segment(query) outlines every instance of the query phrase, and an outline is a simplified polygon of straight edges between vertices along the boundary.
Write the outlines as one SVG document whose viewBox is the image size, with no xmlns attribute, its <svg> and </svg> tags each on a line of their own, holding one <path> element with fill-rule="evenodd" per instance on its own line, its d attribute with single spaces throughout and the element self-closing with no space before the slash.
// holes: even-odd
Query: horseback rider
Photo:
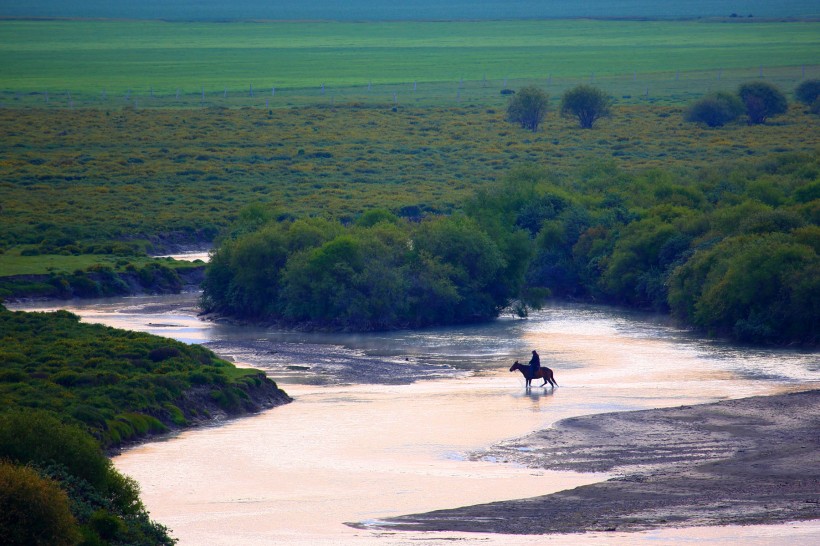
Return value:
<svg viewBox="0 0 820 546">
<path fill-rule="evenodd" d="M 532 350 L 532 357 L 529 362 L 530 370 L 530 377 L 534 379 L 536 375 L 541 366 L 540 362 L 540 358 L 536 350 Z"/>
</svg>

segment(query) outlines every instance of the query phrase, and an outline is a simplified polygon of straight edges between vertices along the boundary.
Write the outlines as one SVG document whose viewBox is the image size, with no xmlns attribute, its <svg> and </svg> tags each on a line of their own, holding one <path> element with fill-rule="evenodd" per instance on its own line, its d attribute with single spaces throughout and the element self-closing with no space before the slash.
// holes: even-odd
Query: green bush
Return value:
<svg viewBox="0 0 820 546">
<path fill-rule="evenodd" d="M 74 475 L 79 476 L 98 488 L 105 488 L 110 470 L 110 462 L 105 456 L 94 438 L 77 426 L 65 424 L 48 412 L 36 410 L 17 410 L 0 414 L 0 457 L 19 464 L 33 464 L 44 465 L 55 463 L 63 465 Z"/>
<path fill-rule="evenodd" d="M 684 119 L 689 122 L 699 123 L 703 123 L 710 127 L 718 127 L 735 120 L 741 116 L 744 112 L 744 105 L 738 96 L 728 93 L 722 92 L 718 92 L 707 96 L 695 102 L 689 106 L 684 115 Z"/>
<path fill-rule="evenodd" d="M 770 118 L 786 112 L 788 108 L 787 100 L 784 94 L 775 86 L 766 82 L 749 82 L 741 85 L 738 90 L 738 94 L 745 107 L 750 124 L 761 124 Z"/>
<path fill-rule="evenodd" d="M 611 99 L 604 91 L 589 85 L 581 84 L 565 92 L 562 97 L 560 111 L 563 116 L 578 118 L 577 119 L 581 128 L 591 129 L 597 120 L 610 115 Z"/>
<path fill-rule="evenodd" d="M 548 110 L 549 99 L 548 95 L 538 88 L 534 86 L 528 86 L 521 89 L 509 99 L 507 107 L 507 116 L 508 120 L 514 123 L 518 123 L 522 128 L 537 132 L 539 126 L 542 122 Z"/>
<path fill-rule="evenodd" d="M 820 96 L 820 80 L 816 79 L 802 81 L 795 89 L 794 94 L 796 99 L 800 102 L 808 106 L 815 104 Z"/>
<path fill-rule="evenodd" d="M 377 211 L 354 226 L 300 221 L 269 225 L 259 231 L 227 241 L 217 249 L 207 271 L 203 301 L 211 309 L 244 317 L 274 319 L 287 323 L 367 330 L 473 321 L 495 317 L 515 291 L 506 288 L 517 280 L 504 278 L 506 263 L 497 244 L 472 220 L 465 218 L 437 218 L 415 223 Z"/>
<path fill-rule="evenodd" d="M 80 543 L 81 537 L 78 525 L 71 511 L 68 496 L 54 481 L 43 478 L 33 469 L 0 461 L 0 536 L 3 544 L 9 546 L 70 546 Z"/>
</svg>

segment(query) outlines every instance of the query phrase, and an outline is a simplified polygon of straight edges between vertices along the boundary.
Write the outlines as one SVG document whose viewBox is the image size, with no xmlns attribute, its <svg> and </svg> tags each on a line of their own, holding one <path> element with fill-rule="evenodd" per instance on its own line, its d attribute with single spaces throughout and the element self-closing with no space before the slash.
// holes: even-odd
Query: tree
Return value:
<svg viewBox="0 0 820 546">
<path fill-rule="evenodd" d="M 588 129 L 593 127 L 595 121 L 610 114 L 611 100 L 606 93 L 599 89 L 592 86 L 582 84 L 565 92 L 562 98 L 560 109 L 562 116 L 577 117 L 582 128 Z"/>
<path fill-rule="evenodd" d="M 79 543 L 82 538 L 76 521 L 70 510 L 69 497 L 54 481 L 42 477 L 33 469 L 23 466 L 18 466 L 0 461 L 0 534 L 3 538 L 3 544 L 11 546 L 18 545 L 71 546 Z"/>
<path fill-rule="evenodd" d="M 738 118 L 744 111 L 744 106 L 739 97 L 730 93 L 722 92 L 716 92 L 701 99 L 690 105 L 686 112 L 684 117 L 685 121 L 697 123 L 704 123 L 710 127 L 719 127 Z"/>
<path fill-rule="evenodd" d="M 816 80 L 807 80 L 798 85 L 794 93 L 798 101 L 810 107 L 810 111 L 815 114 L 820 114 L 820 80 L 814 79 Z"/>
<path fill-rule="evenodd" d="M 535 133 L 547 113 L 549 100 L 548 95 L 541 90 L 534 86 L 528 86 L 521 89 L 514 95 L 510 98 L 507 109 L 508 117 L 509 121 L 519 123 L 522 128 L 531 130 Z"/>
<path fill-rule="evenodd" d="M 814 79 L 816 80 L 806 80 L 799 84 L 795 89 L 794 93 L 797 100 L 806 105 L 811 105 L 817 100 L 820 95 L 820 80 Z"/>
<path fill-rule="evenodd" d="M 788 107 L 787 99 L 783 93 L 775 86 L 766 82 L 750 82 L 740 86 L 738 90 L 738 94 L 746 109 L 750 124 L 763 124 L 769 118 L 786 112 Z"/>
</svg>

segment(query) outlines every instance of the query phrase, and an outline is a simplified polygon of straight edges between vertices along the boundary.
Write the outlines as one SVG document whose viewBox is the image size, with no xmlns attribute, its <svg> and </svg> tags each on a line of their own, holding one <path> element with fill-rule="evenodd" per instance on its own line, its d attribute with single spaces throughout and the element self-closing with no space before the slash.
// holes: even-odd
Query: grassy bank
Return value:
<svg viewBox="0 0 820 546">
<path fill-rule="evenodd" d="M 3 341 L 0 351 L 0 399 L 4 408 L 25 408 L 46 410 L 90 431 L 103 447 L 109 448 L 177 428 L 186 427 L 219 414 L 241 414 L 288 402 L 290 398 L 259 370 L 237 368 L 203 348 L 152 335 L 81 323 L 78 317 L 67 312 L 43 313 L 12 312 L 0 307 L 0 337 Z"/>
<path fill-rule="evenodd" d="M 103 452 L 108 450 L 225 415 L 242 415 L 289 402 L 290 398 L 259 370 L 237 368 L 206 349 L 147 334 L 82 323 L 69 312 L 40 313 L 12 312 L 0 306 L 0 521 L 0 533 L 5 544 L 79 545 L 128 544 L 136 546 L 174 545 L 168 529 L 152 521 L 140 498 L 137 482 L 117 472 Z"/>
</svg>

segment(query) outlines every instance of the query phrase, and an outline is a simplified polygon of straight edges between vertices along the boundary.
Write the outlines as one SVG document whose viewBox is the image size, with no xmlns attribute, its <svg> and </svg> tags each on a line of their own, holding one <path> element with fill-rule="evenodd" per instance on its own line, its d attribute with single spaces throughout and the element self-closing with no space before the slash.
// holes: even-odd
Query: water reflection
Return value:
<svg viewBox="0 0 820 546">
<path fill-rule="evenodd" d="M 377 545 L 474 543 L 492 545 L 577 544 L 580 537 L 513 537 L 448 533 L 427 535 L 350 529 L 344 522 L 374 520 L 400 514 L 545 494 L 600 479 L 596 476 L 534 471 L 508 464 L 467 461 L 465 453 L 545 427 L 562 418 L 594 413 L 680 405 L 777 392 L 818 384 L 818 354 L 784 350 L 751 349 L 705 340 L 675 327 L 667 318 L 594 306 L 555 304 L 522 320 L 505 317 L 486 325 L 368 334 L 315 334 L 205 322 L 197 319 L 196 294 L 73 303 L 67 307 L 85 320 L 173 337 L 189 343 L 204 343 L 224 357 L 267 370 L 295 399 L 294 404 L 220 426 L 185 432 L 167 441 L 142 445 L 115 459 L 115 466 L 139 481 L 152 516 L 173 529 L 181 544 Z M 820 532 L 820 524 L 654 532 L 649 533 L 584 535 L 582 541 L 600 544 L 693 542 L 704 544 L 725 541 L 753 543 L 758 533 L 779 533 L 795 545 Z M 520 372 L 507 372 L 512 361 L 522 359 L 537 347 L 545 365 L 553 369 L 560 388 L 525 388 Z"/>
</svg>

